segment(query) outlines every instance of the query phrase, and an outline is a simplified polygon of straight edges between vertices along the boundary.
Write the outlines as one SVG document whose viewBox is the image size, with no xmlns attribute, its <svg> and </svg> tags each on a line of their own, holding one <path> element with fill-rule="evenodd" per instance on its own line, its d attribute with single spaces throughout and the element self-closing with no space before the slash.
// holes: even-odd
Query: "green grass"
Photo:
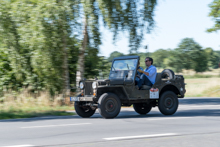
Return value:
<svg viewBox="0 0 220 147">
<path fill-rule="evenodd" d="M 6 107 L 2 106 L 0 112 L 0 119 L 9 119 L 24 118 L 28 118 L 44 116 L 62 116 L 75 115 L 75 113 L 67 112 L 65 111 L 68 110 L 73 110 L 73 107 L 68 106 L 64 106 L 48 107 L 50 106 L 42 107 L 28 107 L 26 106 L 22 108 L 23 107 L 10 107 L 4 108 Z"/>
<path fill-rule="evenodd" d="M 39 117 L 42 116 L 62 116 L 75 115 L 75 113 L 72 113 L 64 111 L 32 111 L 28 112 L 24 111 L 3 111 L 1 112 L 0 113 L 0 119 L 10 119 L 25 118 Z"/>
<path fill-rule="evenodd" d="M 216 75 L 206 75 L 196 74 L 194 75 L 184 75 L 185 80 L 186 79 L 190 79 L 203 78 L 213 78 L 220 77 L 220 76 Z"/>
</svg>

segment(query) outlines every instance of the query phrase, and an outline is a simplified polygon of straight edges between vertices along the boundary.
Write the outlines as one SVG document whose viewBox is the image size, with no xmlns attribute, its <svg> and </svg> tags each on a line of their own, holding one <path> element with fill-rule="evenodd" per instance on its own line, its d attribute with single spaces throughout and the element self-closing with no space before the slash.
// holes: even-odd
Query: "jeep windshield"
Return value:
<svg viewBox="0 0 220 147">
<path fill-rule="evenodd" d="M 137 59 L 127 59 L 123 60 L 115 60 L 112 66 L 112 69 L 110 70 L 114 71 L 129 70 L 135 70 L 137 63 Z"/>
</svg>

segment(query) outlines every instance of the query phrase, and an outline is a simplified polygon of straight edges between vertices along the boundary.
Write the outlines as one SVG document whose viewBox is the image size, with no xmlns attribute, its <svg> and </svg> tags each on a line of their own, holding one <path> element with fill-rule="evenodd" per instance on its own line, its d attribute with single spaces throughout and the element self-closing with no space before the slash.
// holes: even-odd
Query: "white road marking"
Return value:
<svg viewBox="0 0 220 147">
<path fill-rule="evenodd" d="M 104 138 L 102 139 L 107 140 L 116 140 L 131 139 L 142 138 L 146 138 L 159 137 L 172 136 L 179 135 L 175 133 L 167 133 L 165 134 L 160 134 L 146 135 L 132 136 L 118 137 Z"/>
<path fill-rule="evenodd" d="M 4 147 L 34 147 L 34 145 L 14 145 L 12 146 L 1 146 Z"/>
<path fill-rule="evenodd" d="M 193 107 L 191 108 L 196 108 L 199 107 L 197 108 L 203 107 L 201 108 L 206 107 L 211 107 L 209 108 L 214 107 L 220 107 L 220 105 L 180 105 L 180 107 L 188 108 Z"/>
<path fill-rule="evenodd" d="M 180 110 L 197 110 L 206 109 L 211 110 L 216 109 L 220 109 L 220 105 L 204 105 L 198 106 L 192 105 L 194 106 L 181 106 L 177 109 Z"/>
<path fill-rule="evenodd" d="M 193 117 L 165 117 L 161 118 L 148 118 L 147 120 L 153 121 L 156 120 L 164 120 L 177 119 L 184 119 L 195 118 Z"/>
<path fill-rule="evenodd" d="M 80 123 L 78 124 L 68 124 L 54 125 L 40 126 L 35 126 L 21 127 L 22 128 L 39 128 L 52 127 L 61 127 L 68 126 L 81 125 L 88 125 L 92 123 Z"/>
</svg>

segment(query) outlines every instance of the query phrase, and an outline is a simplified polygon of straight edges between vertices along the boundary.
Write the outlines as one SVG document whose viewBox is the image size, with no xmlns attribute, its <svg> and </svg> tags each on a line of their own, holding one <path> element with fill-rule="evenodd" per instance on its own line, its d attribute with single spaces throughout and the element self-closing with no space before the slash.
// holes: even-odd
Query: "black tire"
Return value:
<svg viewBox="0 0 220 147">
<path fill-rule="evenodd" d="M 98 109 L 101 116 L 105 118 L 112 118 L 116 117 L 119 113 L 121 108 L 121 102 L 117 95 L 116 95 L 112 93 L 106 93 L 102 94 L 98 101 Z"/>
<path fill-rule="evenodd" d="M 170 91 L 166 91 L 168 92 L 164 92 L 159 99 L 158 106 L 159 109 L 162 114 L 167 115 L 172 115 L 177 111 L 179 103 L 177 96 L 174 92 Z"/>
<path fill-rule="evenodd" d="M 84 118 L 86 118 L 90 117 L 94 114 L 96 110 L 92 110 L 91 107 L 87 106 L 82 106 L 82 102 L 75 102 L 74 105 L 76 113 L 80 116 Z"/>
<path fill-rule="evenodd" d="M 143 103 L 135 103 L 137 104 L 133 104 L 133 107 L 136 112 L 140 114 L 146 114 L 150 112 L 152 108 L 152 105 L 151 104 Z"/>
<path fill-rule="evenodd" d="M 161 74 L 161 78 L 165 78 L 174 79 L 175 74 L 174 73 L 172 70 L 168 69 L 164 69 Z"/>
</svg>

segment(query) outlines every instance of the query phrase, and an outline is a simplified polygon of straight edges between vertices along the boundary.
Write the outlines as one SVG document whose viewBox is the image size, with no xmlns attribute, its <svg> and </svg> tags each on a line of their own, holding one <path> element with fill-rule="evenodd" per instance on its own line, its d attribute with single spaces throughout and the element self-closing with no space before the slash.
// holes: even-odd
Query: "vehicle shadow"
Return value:
<svg viewBox="0 0 220 147">
<path fill-rule="evenodd" d="M 188 98 L 186 99 L 179 99 L 179 104 L 182 105 L 220 105 L 220 98 L 190 98 L 190 99 Z"/>
<path fill-rule="evenodd" d="M 174 115 L 164 115 L 158 112 L 159 113 L 152 113 L 150 112 L 149 114 L 145 115 L 138 115 L 140 114 L 135 115 L 123 114 L 125 115 L 120 115 L 115 119 L 121 118 L 125 118 L 123 119 L 130 118 L 156 118 L 154 117 L 160 118 L 164 117 L 168 118 L 175 117 L 197 117 L 201 116 L 206 117 L 216 116 L 220 117 L 220 109 L 211 109 L 213 110 L 207 109 L 200 110 L 202 109 L 198 110 L 181 110 L 177 111 Z"/>
</svg>

